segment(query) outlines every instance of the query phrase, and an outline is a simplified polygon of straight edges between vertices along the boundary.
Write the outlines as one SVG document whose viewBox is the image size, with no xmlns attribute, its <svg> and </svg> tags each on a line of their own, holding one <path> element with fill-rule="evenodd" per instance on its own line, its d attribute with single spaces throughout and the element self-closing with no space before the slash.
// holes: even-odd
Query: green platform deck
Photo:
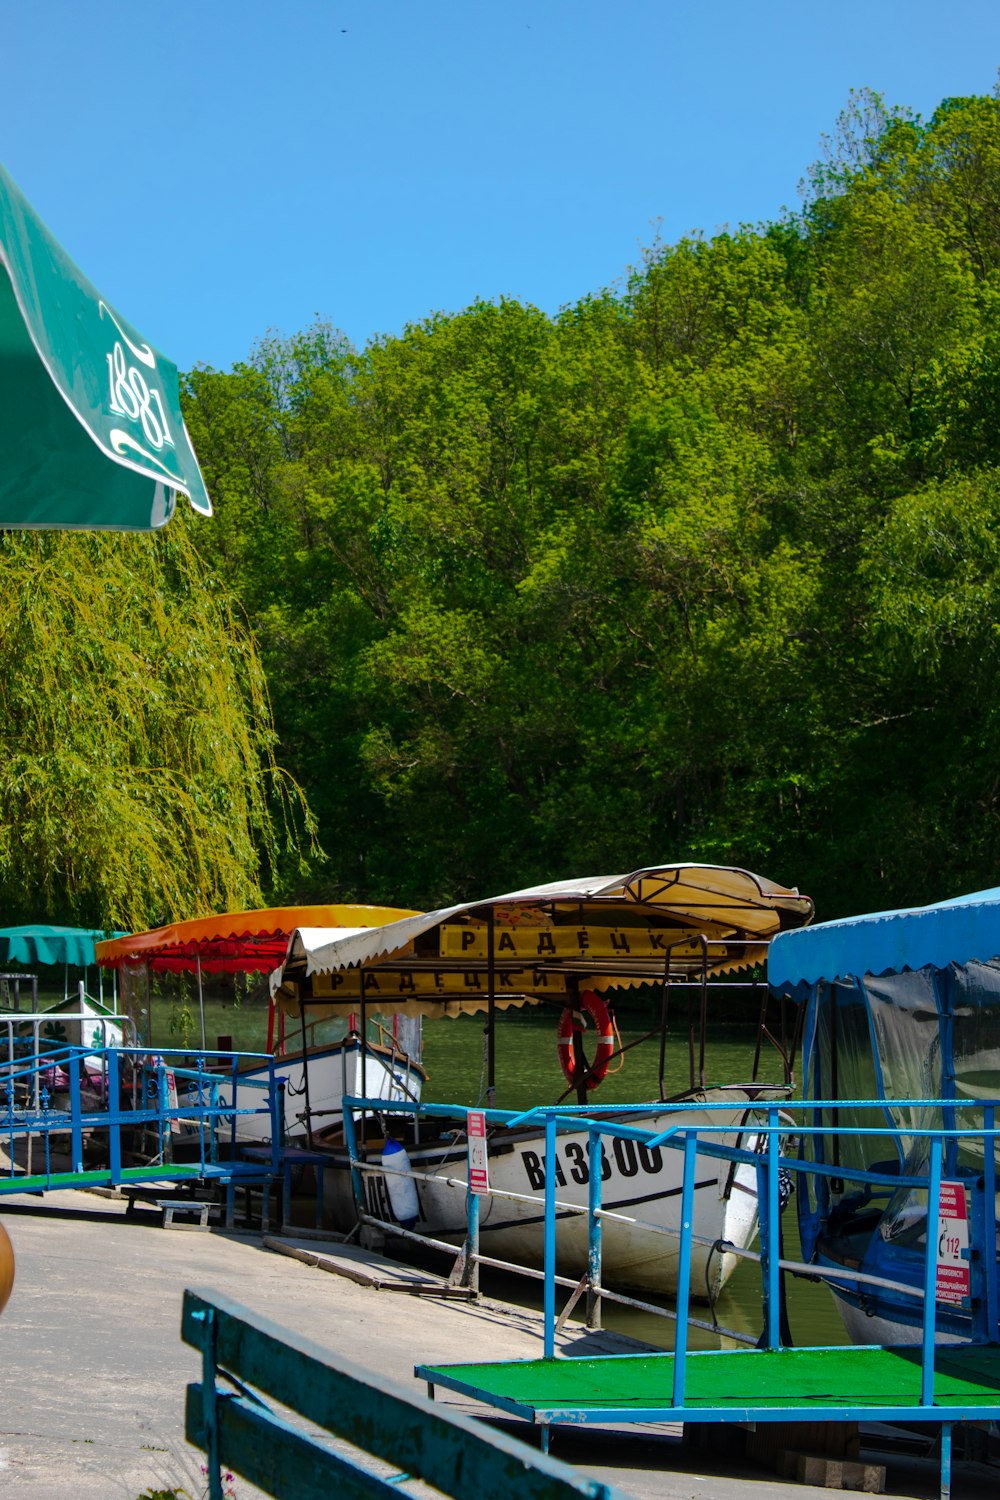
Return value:
<svg viewBox="0 0 1000 1500">
<path fill-rule="evenodd" d="M 0 1177 L 0 1193 L 34 1193 L 59 1189 L 72 1189 L 113 1185 L 117 1186 L 147 1182 L 200 1181 L 228 1184 L 258 1183 L 273 1174 L 265 1173 L 261 1167 L 243 1163 L 211 1164 L 163 1164 L 124 1168 L 114 1172 L 109 1168 L 86 1169 L 78 1172 L 66 1171 Z"/>
<path fill-rule="evenodd" d="M 0 1193 L 31 1193 L 60 1189 L 72 1189 L 106 1185 L 159 1180 L 196 1180 L 206 1175 L 206 1169 L 197 1165 L 163 1165 L 154 1167 L 124 1168 L 113 1176 L 110 1168 L 89 1169 L 76 1172 L 68 1171 L 0 1177 Z"/>
<path fill-rule="evenodd" d="M 7 1194 L 28 1194 L 41 1196 L 50 1191 L 71 1189 L 84 1190 L 99 1187 L 118 1187 L 126 1192 L 143 1188 L 164 1190 L 180 1184 L 214 1186 L 221 1190 L 224 1201 L 226 1226 L 231 1228 L 235 1221 L 237 1190 L 271 1184 L 275 1174 L 259 1164 L 242 1162 L 202 1163 L 161 1163 L 113 1169 L 109 1166 L 76 1171 L 59 1171 L 0 1177 L 0 1202 Z M 269 1193 L 265 1191 L 261 1198 L 260 1221 L 263 1232 L 269 1226 Z"/>
<path fill-rule="evenodd" d="M 694 1352 L 686 1355 L 683 1405 L 673 1405 L 674 1357 L 667 1353 L 460 1365 L 418 1366 L 415 1373 L 431 1387 L 443 1387 L 540 1425 L 680 1421 L 939 1420 L 1000 1419 L 1000 1346 L 963 1346 L 936 1349 L 933 1411 L 921 1406 L 921 1352 L 919 1348 L 825 1348 Z"/>
</svg>

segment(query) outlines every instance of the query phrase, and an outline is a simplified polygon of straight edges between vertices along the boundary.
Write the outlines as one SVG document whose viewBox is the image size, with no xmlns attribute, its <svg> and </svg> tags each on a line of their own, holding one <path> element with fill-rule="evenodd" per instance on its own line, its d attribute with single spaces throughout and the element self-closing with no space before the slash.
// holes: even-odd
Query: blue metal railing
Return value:
<svg viewBox="0 0 1000 1500">
<path fill-rule="evenodd" d="M 943 1157 L 949 1144 L 982 1140 L 986 1166 L 978 1227 L 974 1231 L 980 1253 L 970 1259 L 970 1282 L 977 1268 L 983 1275 L 985 1297 L 970 1296 L 973 1336 L 984 1343 L 998 1341 L 995 1170 L 996 1131 L 993 1106 L 973 1100 L 967 1104 L 951 1100 L 950 1107 L 966 1112 L 981 1108 L 990 1121 L 980 1127 L 907 1129 L 911 1138 L 926 1139 L 929 1149 L 929 1171 L 901 1179 L 842 1166 L 836 1169 L 841 1177 L 877 1184 L 888 1182 L 928 1192 L 923 1272 L 921 1342 L 921 1404 L 933 1407 L 934 1352 L 937 1317 L 937 1234 L 931 1227 L 939 1220 Z M 779 1111 L 771 1106 L 759 1131 L 767 1137 L 767 1150 L 756 1158 L 762 1206 L 760 1263 L 765 1314 L 764 1344 L 770 1349 L 780 1348 L 778 1280 L 783 1267 L 778 1249 L 779 1173 L 783 1170 L 802 1175 L 813 1171 L 813 1164 L 781 1155 L 778 1147 L 789 1126 L 777 1118 Z M 704 1130 L 723 1134 L 725 1126 L 690 1128 L 681 1124 L 667 1132 L 645 1134 L 647 1147 L 684 1145 L 681 1269 L 679 1273 L 674 1378 L 675 1407 L 683 1406 L 689 1278 L 684 1272 L 685 1253 L 689 1254 L 696 1155 L 745 1155 L 728 1146 L 699 1139 Z M 546 1358 L 554 1355 L 554 1289 L 555 1205 L 551 1174 L 546 1174 L 546 1241 L 545 1284 Z M 521 1120 L 544 1118 L 547 1151 L 554 1151 L 557 1128 L 579 1128 L 579 1121 L 566 1119 L 561 1111 L 539 1110 Z M 839 1133 L 859 1138 L 886 1137 L 885 1127 L 848 1127 Z M 793 1101 L 781 1107 L 792 1112 L 831 1107 L 830 1101 Z M 602 1121 L 588 1121 L 590 1135 L 614 1136 L 620 1128 Z M 822 1126 L 795 1127 L 798 1136 L 820 1133 Z M 940 1100 L 902 1101 L 936 1108 Z M 983 1315 L 976 1317 L 978 1303 Z"/>
<path fill-rule="evenodd" d="M 589 1310 L 604 1298 L 670 1316 L 679 1326 L 676 1343 L 682 1373 L 688 1324 L 718 1331 L 718 1326 L 690 1316 L 691 1247 L 703 1241 L 694 1233 L 693 1200 L 696 1161 L 706 1157 L 754 1167 L 757 1179 L 760 1251 L 727 1244 L 720 1248 L 760 1265 L 765 1345 L 780 1347 L 780 1276 L 785 1270 L 886 1289 L 925 1305 L 920 1341 L 934 1343 L 933 1297 L 927 1298 L 928 1277 L 933 1281 L 935 1236 L 928 1233 L 922 1280 L 912 1287 L 861 1271 L 838 1274 L 836 1268 L 786 1260 L 780 1255 L 781 1173 L 797 1178 L 839 1178 L 857 1184 L 866 1198 L 885 1198 L 902 1186 L 927 1192 L 929 1222 L 936 1214 L 944 1160 L 954 1161 L 960 1145 L 982 1144 L 983 1167 L 976 1175 L 962 1178 L 972 1197 L 974 1235 L 985 1252 L 973 1257 L 969 1272 L 975 1284 L 969 1323 L 977 1340 L 997 1340 L 1000 1323 L 996 1237 L 995 1105 L 987 1101 L 895 1100 L 901 1107 L 948 1108 L 964 1118 L 981 1113 L 981 1123 L 951 1129 L 907 1127 L 908 1139 L 928 1142 L 928 1171 L 907 1176 L 806 1160 L 782 1153 L 782 1141 L 830 1135 L 830 1127 L 821 1123 L 799 1124 L 798 1119 L 821 1121 L 823 1110 L 872 1108 L 873 1100 L 761 1100 L 752 1105 L 753 1123 L 736 1125 L 718 1120 L 692 1127 L 684 1116 L 732 1114 L 733 1104 L 694 1102 L 608 1106 L 595 1121 L 588 1106 L 538 1107 L 528 1111 L 484 1110 L 488 1124 L 513 1129 L 536 1126 L 545 1137 L 545 1162 L 555 1161 L 557 1134 L 569 1131 L 587 1135 L 589 1184 L 586 1207 L 558 1200 L 555 1171 L 544 1171 L 543 1295 L 546 1355 L 554 1351 L 556 1324 L 556 1286 L 575 1287 L 576 1283 L 556 1274 L 556 1214 L 575 1213 L 587 1216 L 587 1262 L 584 1274 Z M 601 1159 L 605 1143 L 620 1139 L 683 1154 L 677 1303 L 673 1312 L 610 1290 L 601 1284 L 603 1226 L 609 1221 L 639 1223 L 651 1233 L 672 1234 L 676 1231 L 603 1209 Z M 355 1114 L 461 1121 L 466 1112 L 453 1106 L 345 1099 L 345 1132 L 359 1220 L 425 1244 L 429 1236 L 394 1224 L 369 1211 L 362 1184 L 363 1172 L 392 1176 L 394 1169 L 365 1159 L 358 1143 Z M 463 1253 L 466 1279 L 477 1265 L 500 1265 L 538 1277 L 539 1271 L 482 1256 L 479 1247 L 480 1195 L 466 1191 L 466 1233 Z M 894 1134 L 887 1125 L 839 1127 L 838 1134 L 858 1141 L 883 1139 Z M 656 1131 L 628 1122 L 653 1110 L 675 1116 L 668 1128 Z M 761 1150 L 726 1143 L 725 1137 L 758 1136 Z M 440 1172 L 409 1172 L 415 1180 L 441 1180 Z M 446 1179 L 456 1187 L 466 1186 L 458 1176 Z M 525 1196 L 498 1191 L 494 1196 L 516 1198 Z"/>
<path fill-rule="evenodd" d="M 592 1121 L 588 1105 L 524 1111 L 484 1110 L 488 1124 L 515 1129 L 535 1124 L 543 1134 L 547 1118 L 555 1119 L 558 1131 L 587 1132 L 590 1167 L 587 1205 L 553 1199 L 553 1211 L 588 1217 L 587 1270 L 584 1279 L 587 1296 L 588 1322 L 598 1322 L 601 1300 L 609 1300 L 674 1320 L 676 1311 L 601 1285 L 602 1223 L 629 1224 L 655 1234 L 674 1235 L 673 1229 L 602 1207 L 602 1173 L 600 1163 L 603 1136 L 652 1149 L 664 1144 L 683 1150 L 684 1117 L 694 1113 L 730 1116 L 738 1109 L 744 1122 L 726 1126 L 714 1122 L 704 1127 L 716 1140 L 699 1142 L 699 1155 L 722 1159 L 732 1166 L 757 1164 L 757 1152 L 736 1146 L 722 1146 L 717 1138 L 728 1133 L 737 1138 L 756 1135 L 766 1105 L 748 1104 L 745 1098 L 712 1106 L 700 1102 L 620 1105 L 603 1108 L 601 1122 Z M 457 1188 L 467 1186 L 458 1178 L 441 1179 L 440 1173 L 413 1171 L 408 1173 L 367 1160 L 359 1148 L 355 1115 L 367 1115 L 454 1120 L 460 1129 L 467 1111 L 454 1106 L 349 1098 L 345 1100 L 345 1140 L 351 1164 L 356 1211 L 361 1222 L 413 1241 L 434 1243 L 445 1252 L 453 1247 L 426 1234 L 410 1231 L 369 1211 L 361 1180 L 363 1174 L 412 1176 L 416 1181 L 445 1181 Z M 482 1265 L 508 1270 L 534 1279 L 543 1279 L 543 1271 L 479 1253 L 479 1196 L 468 1191 L 465 1196 L 467 1229 L 462 1255 L 466 1280 L 475 1287 L 475 1267 Z M 652 1112 L 680 1117 L 668 1129 L 657 1132 L 627 1122 L 633 1116 L 647 1116 Z M 723 1331 L 741 1343 L 755 1342 L 744 1334 L 692 1316 L 691 1323 L 713 1333 Z M 489 1197 L 525 1202 L 533 1197 L 491 1187 Z M 707 1248 L 719 1247 L 718 1239 L 691 1234 L 690 1240 Z M 555 1275 L 554 1282 L 582 1294 L 580 1282 Z M 543 1196 L 556 1175 L 544 1171 Z M 784 1100 L 775 1101 L 775 1110 L 784 1109 Z M 747 1124 L 747 1110 L 753 1117 Z"/>
<path fill-rule="evenodd" d="M 69 1175 L 84 1173 L 84 1137 L 106 1139 L 106 1168 L 111 1185 L 122 1183 L 130 1144 L 122 1138 L 144 1130 L 159 1142 L 159 1170 L 149 1175 L 168 1175 L 170 1145 L 183 1142 L 187 1157 L 185 1175 L 220 1175 L 219 1144 L 228 1135 L 230 1166 L 235 1169 L 237 1117 L 266 1116 L 271 1147 L 270 1173 L 279 1173 L 283 1120 L 283 1081 L 275 1077 L 274 1058 L 267 1054 L 193 1053 L 188 1049 L 101 1048 L 60 1045 L 29 1057 L 0 1065 L 0 1137 L 9 1158 L 0 1191 L 16 1191 L 29 1174 L 33 1188 L 48 1186 L 56 1175 L 64 1187 L 66 1172 L 52 1172 L 52 1137 L 69 1137 Z M 42 1146 L 44 1171 L 29 1173 L 17 1160 L 18 1146 L 31 1165 L 36 1142 Z M 237 1079 L 240 1089 L 260 1093 L 260 1106 L 236 1106 Z M 249 1079 L 237 1075 L 243 1062 L 267 1068 L 267 1078 Z M 224 1086 L 233 1090 L 228 1101 L 220 1096 Z"/>
</svg>

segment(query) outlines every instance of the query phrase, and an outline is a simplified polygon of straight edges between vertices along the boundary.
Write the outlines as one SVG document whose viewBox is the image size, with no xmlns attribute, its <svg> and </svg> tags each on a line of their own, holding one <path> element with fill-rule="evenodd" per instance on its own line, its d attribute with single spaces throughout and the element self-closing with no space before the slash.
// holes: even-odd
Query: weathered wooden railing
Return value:
<svg viewBox="0 0 1000 1500">
<path fill-rule="evenodd" d="M 202 1380 L 187 1387 L 186 1437 L 208 1455 L 209 1500 L 223 1500 L 222 1468 L 230 1469 L 278 1500 L 380 1500 L 406 1493 L 403 1483 L 421 1480 L 456 1500 L 559 1500 L 623 1500 L 618 1491 L 472 1419 L 448 1413 L 439 1406 L 341 1358 L 213 1292 L 189 1290 L 184 1295 L 181 1337 L 203 1355 Z M 361 1451 L 350 1454 L 272 1411 L 262 1398 L 269 1397 L 294 1415 Z M 372 1458 L 403 1472 L 385 1476 L 371 1465 Z"/>
</svg>

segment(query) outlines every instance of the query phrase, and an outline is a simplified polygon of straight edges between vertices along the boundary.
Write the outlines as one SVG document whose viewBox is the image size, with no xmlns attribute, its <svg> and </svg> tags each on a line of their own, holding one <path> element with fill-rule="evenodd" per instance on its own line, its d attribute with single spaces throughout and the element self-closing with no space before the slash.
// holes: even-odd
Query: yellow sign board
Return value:
<svg viewBox="0 0 1000 1500">
<path fill-rule="evenodd" d="M 703 952 L 700 937 L 680 930 L 654 929 L 645 926 L 624 928 L 588 926 L 583 924 L 570 926 L 495 928 L 494 949 L 496 961 L 540 962 L 555 959 L 606 960 L 666 959 Z M 488 955 L 488 929 L 484 926 L 453 924 L 441 926 L 439 951 L 442 959 L 465 958 L 485 962 Z M 708 943 L 709 960 L 726 955 L 724 947 L 717 943 Z"/>
<path fill-rule="evenodd" d="M 365 977 L 365 1000 L 374 1004 L 379 1001 L 441 996 L 446 997 L 478 996 L 486 994 L 489 988 L 489 977 L 486 970 L 405 970 L 396 972 L 381 969 L 367 971 Z M 508 969 L 497 966 L 494 978 L 496 995 L 551 995 L 557 998 L 567 995 L 566 979 L 561 974 L 533 969 Z M 312 979 L 312 995 L 314 999 L 361 1000 L 360 976 L 356 970 L 327 974 L 315 974 Z"/>
</svg>

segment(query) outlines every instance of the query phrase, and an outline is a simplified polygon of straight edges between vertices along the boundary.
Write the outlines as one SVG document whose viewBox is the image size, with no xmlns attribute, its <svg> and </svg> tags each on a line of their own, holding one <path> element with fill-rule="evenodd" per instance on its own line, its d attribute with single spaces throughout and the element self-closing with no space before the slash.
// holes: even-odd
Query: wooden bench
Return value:
<svg viewBox="0 0 1000 1500">
<path fill-rule="evenodd" d="M 186 1290 L 183 1303 L 182 1340 L 202 1352 L 202 1381 L 187 1387 L 186 1438 L 208 1454 L 208 1500 L 223 1500 L 222 1468 L 230 1469 L 276 1500 L 328 1500 L 333 1493 L 357 1500 L 400 1500 L 402 1482 L 422 1480 L 453 1500 L 588 1500 L 624 1500 L 621 1492 L 478 1422 L 455 1414 L 282 1328 L 212 1291 Z M 274 1414 L 263 1398 L 270 1398 L 310 1424 L 350 1444 L 357 1453 L 348 1452 Z M 373 1460 L 402 1472 L 381 1474 Z"/>
</svg>

